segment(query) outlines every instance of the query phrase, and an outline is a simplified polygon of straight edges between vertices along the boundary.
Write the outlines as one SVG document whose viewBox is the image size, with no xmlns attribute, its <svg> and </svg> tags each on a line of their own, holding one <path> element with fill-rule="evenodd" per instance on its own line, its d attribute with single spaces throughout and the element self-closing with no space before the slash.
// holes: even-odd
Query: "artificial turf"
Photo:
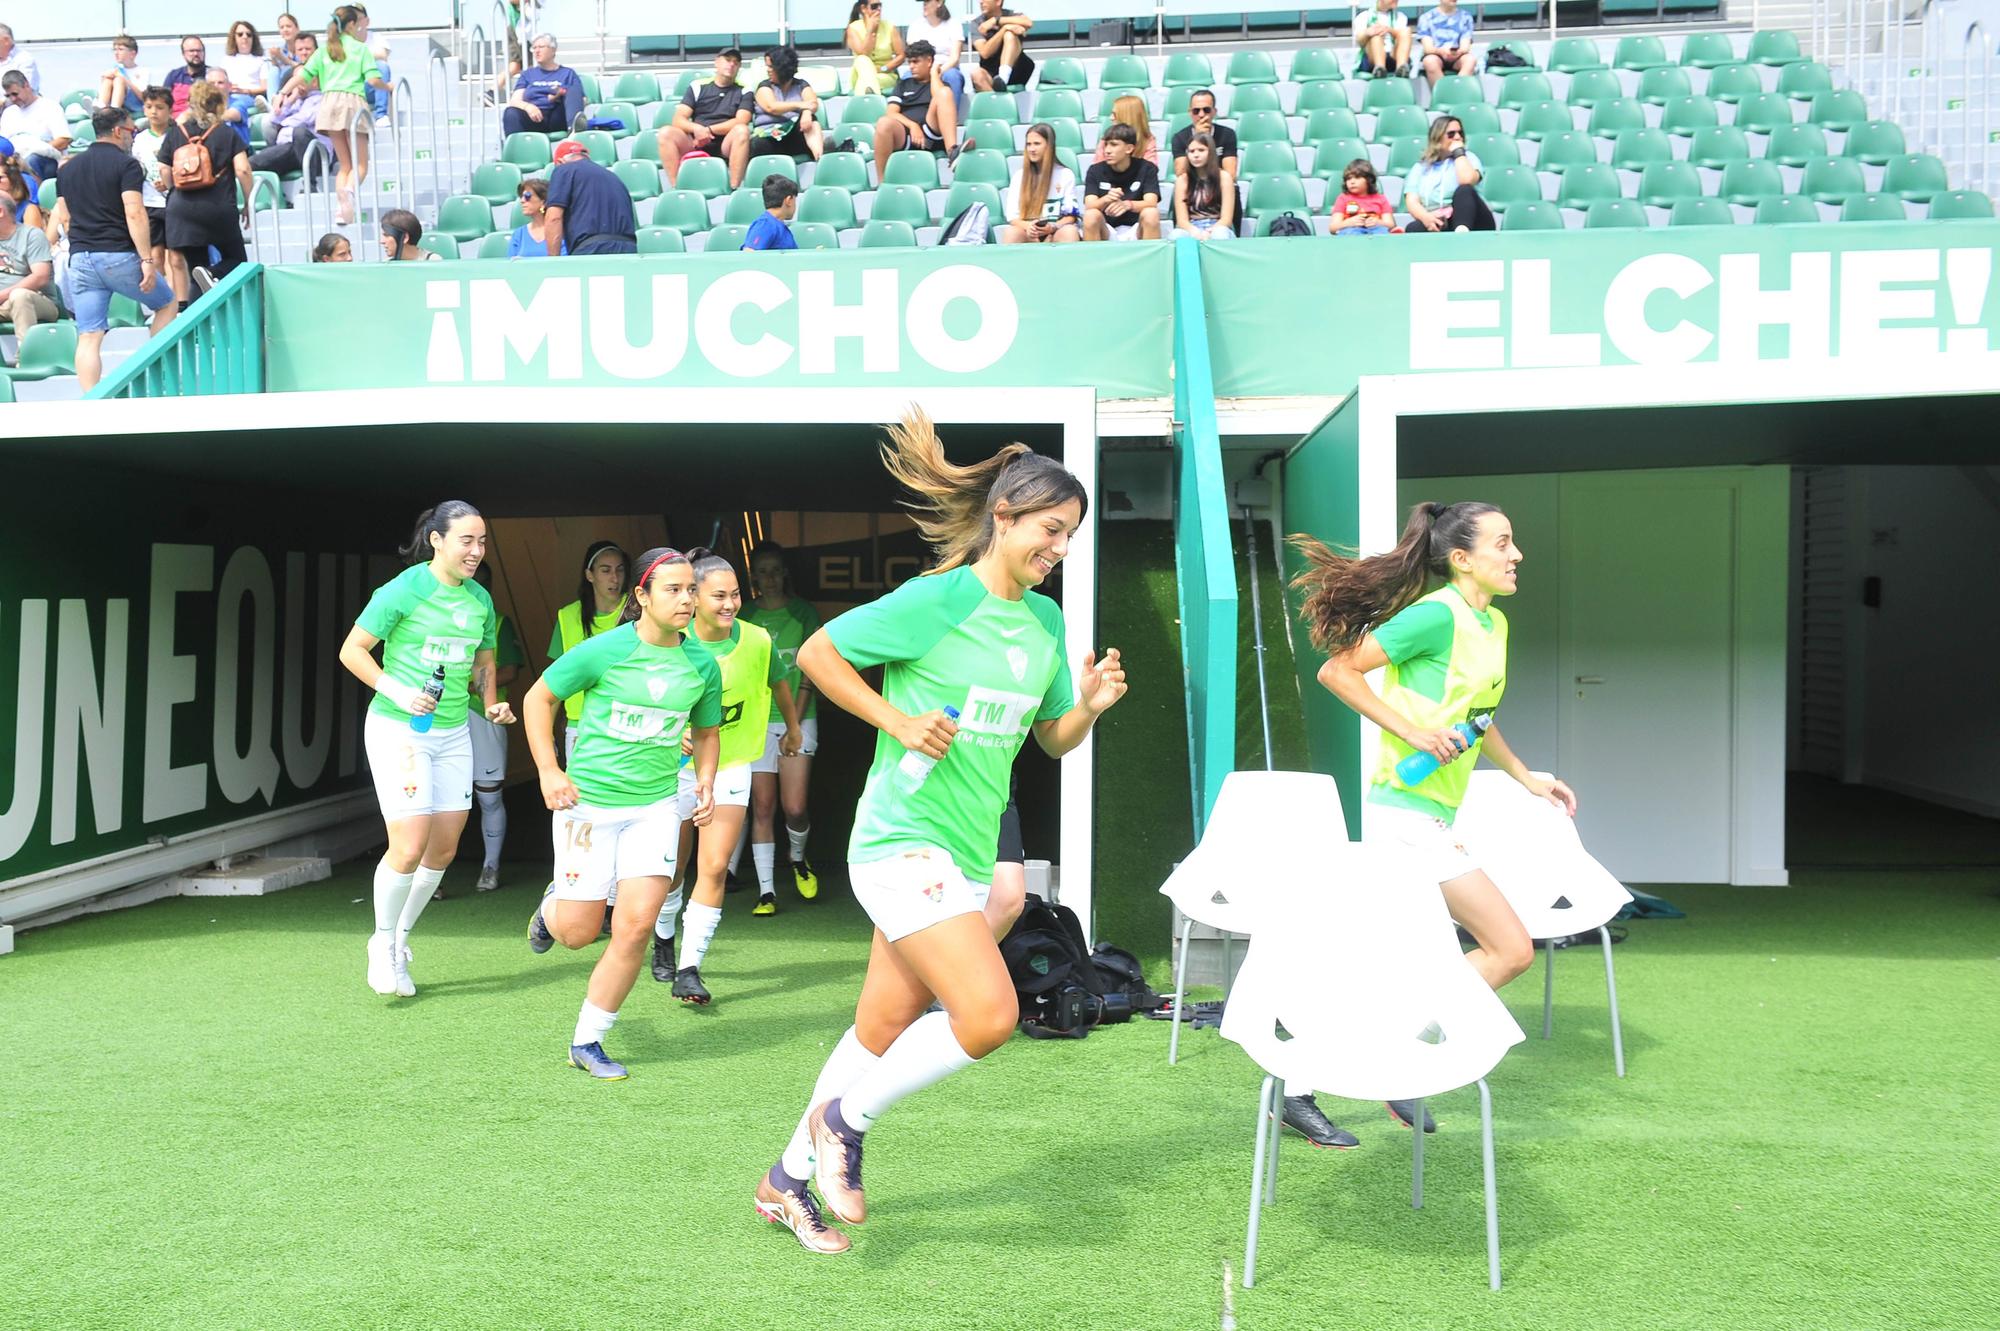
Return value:
<svg viewBox="0 0 2000 1331">
<path fill-rule="evenodd" d="M 784 1143 L 829 1044 L 846 1025 L 864 957 L 866 925 L 832 872 L 822 899 L 758 920 L 733 896 L 706 972 L 717 1005 L 689 1011 L 644 976 L 607 1044 L 635 1070 L 630 1082 L 596 1085 L 562 1061 L 593 950 L 532 957 L 520 936 L 537 871 L 520 865 L 504 891 L 434 904 L 413 939 L 419 998 L 380 999 L 363 984 L 367 871 L 263 899 L 180 899 L 28 932 L 0 966 L 0 1328 L 714 1327 L 1178 1329 L 1220 1324 L 1225 1266 L 1241 1269 L 1257 1071 L 1211 1030 L 1189 1036 L 1170 1070 L 1163 1024 L 1139 1021 L 1072 1042 L 1020 1041 L 895 1109 L 869 1139 L 869 1220 L 846 1257 L 813 1258 L 752 1214 L 750 1188 Z M 1238 1328 L 1975 1328 L 1998 1322 L 1995 1105 L 2000 1099 L 2000 875 L 1991 866 L 1800 871 L 1791 890 L 1663 887 L 1689 918 L 1635 923 L 1617 954 L 1630 1078 L 1611 1075 L 1599 958 L 1588 948 L 1558 956 L 1557 1038 L 1538 1037 L 1539 974 L 1507 994 L 1529 1037 L 1493 1074 L 1505 1288 L 1485 1289 L 1474 1095 L 1439 1098 L 1423 1211 L 1408 1207 L 1409 1142 L 1378 1106 L 1328 1102 L 1364 1145 L 1337 1155 L 1285 1141 L 1278 1203 L 1265 1222 L 1257 1289 L 1233 1295 Z"/>
</svg>

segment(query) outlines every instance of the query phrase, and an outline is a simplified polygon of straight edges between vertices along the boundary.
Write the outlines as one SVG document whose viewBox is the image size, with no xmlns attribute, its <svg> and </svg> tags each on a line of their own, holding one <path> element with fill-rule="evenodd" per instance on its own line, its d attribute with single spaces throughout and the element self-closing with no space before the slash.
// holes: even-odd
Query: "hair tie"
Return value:
<svg viewBox="0 0 2000 1331">
<path fill-rule="evenodd" d="M 1434 502 L 1428 505 L 1429 516 L 1435 521 L 1444 517 L 1449 510 L 1450 506 L 1445 504 Z"/>
<path fill-rule="evenodd" d="M 662 565 L 669 562 L 686 562 L 687 558 L 681 551 L 668 548 L 648 566 L 635 586 L 635 590 L 646 589 L 649 585 L 652 574 Z"/>
</svg>

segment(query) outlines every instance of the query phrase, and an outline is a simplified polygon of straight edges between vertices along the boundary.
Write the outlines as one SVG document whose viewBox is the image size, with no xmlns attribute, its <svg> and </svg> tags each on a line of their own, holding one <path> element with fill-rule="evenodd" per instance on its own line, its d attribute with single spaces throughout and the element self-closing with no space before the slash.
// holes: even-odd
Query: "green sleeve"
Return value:
<svg viewBox="0 0 2000 1331">
<path fill-rule="evenodd" d="M 1031 592 L 1027 594 L 1029 607 L 1054 640 L 1057 668 L 1043 696 L 1036 720 L 1040 721 L 1057 719 L 1071 711 L 1075 705 L 1070 667 L 1066 658 L 1067 646 L 1066 632 L 1060 606 L 1051 598 Z"/>
<path fill-rule="evenodd" d="M 1422 601 L 1409 606 L 1370 632 L 1382 647 L 1390 662 L 1398 665 L 1417 657 L 1448 655 L 1453 644 L 1454 624 L 1450 608 L 1435 601 Z"/>
<path fill-rule="evenodd" d="M 476 582 L 468 581 L 465 585 L 472 590 L 474 597 L 481 605 L 484 611 L 484 622 L 478 651 L 489 651 L 497 649 L 497 635 L 498 613 L 489 592 Z"/>
<path fill-rule="evenodd" d="M 722 720 L 722 678 L 719 665 L 707 651 L 703 650 L 688 654 L 705 684 L 703 694 L 690 713 L 690 724 L 696 727 L 711 727 L 720 725 Z"/>
<path fill-rule="evenodd" d="M 504 615 L 498 615 L 497 619 L 496 640 L 496 667 L 519 667 L 527 664 L 526 656 L 518 633 L 512 621 Z"/>
<path fill-rule="evenodd" d="M 356 625 L 379 640 L 386 641 L 395 627 L 409 611 L 411 600 L 404 577 L 400 575 L 376 589 L 356 621 Z"/>
<path fill-rule="evenodd" d="M 772 685 L 787 678 L 791 672 L 786 668 L 782 659 L 767 636 L 764 646 L 767 656 L 766 683 Z"/>
<path fill-rule="evenodd" d="M 809 637 L 825 623 L 813 602 L 794 596 L 794 613 L 801 626 L 802 640 Z"/>
<path fill-rule="evenodd" d="M 323 46 L 315 49 L 314 54 L 298 72 L 299 77 L 317 80 L 323 75 L 326 61 L 326 55 Z"/>
<path fill-rule="evenodd" d="M 852 666 L 861 669 L 894 661 L 912 661 L 922 658 L 977 606 L 985 591 L 968 568 L 961 567 L 945 574 L 912 578 L 885 596 L 841 614 L 825 626 L 837 650 Z"/>
<path fill-rule="evenodd" d="M 360 79 L 365 86 L 368 79 L 381 78 L 380 69 L 370 48 L 365 43 L 361 43 Z"/>
<path fill-rule="evenodd" d="M 561 632 L 560 621 L 558 618 L 557 625 L 553 628 L 547 654 L 551 662 L 561 657 L 564 651 Z"/>
<path fill-rule="evenodd" d="M 629 656 L 636 641 L 636 633 L 629 635 L 612 633 L 594 636 L 552 662 L 542 677 L 555 697 L 566 699 L 584 692 L 592 686 L 612 667 Z"/>
</svg>

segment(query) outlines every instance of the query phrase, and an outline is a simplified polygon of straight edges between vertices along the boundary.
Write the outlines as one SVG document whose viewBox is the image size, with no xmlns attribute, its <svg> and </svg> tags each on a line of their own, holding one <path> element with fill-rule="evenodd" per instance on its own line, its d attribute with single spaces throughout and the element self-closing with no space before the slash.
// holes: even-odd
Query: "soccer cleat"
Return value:
<svg viewBox="0 0 2000 1331">
<path fill-rule="evenodd" d="M 1323 1148 L 1348 1149 L 1359 1145 L 1359 1140 L 1355 1135 L 1332 1123 L 1317 1104 L 1311 1093 L 1286 1097 L 1283 1101 L 1282 1121 L 1284 1125 L 1303 1136 L 1314 1146 Z"/>
<path fill-rule="evenodd" d="M 611 1081 L 627 1079 L 629 1075 L 627 1068 L 611 1059 L 598 1041 L 584 1045 L 571 1045 L 568 1057 L 569 1064 L 587 1072 L 595 1079 Z"/>
<path fill-rule="evenodd" d="M 752 912 L 753 916 L 770 916 L 775 914 L 777 910 L 774 895 L 762 894 Z"/>
<path fill-rule="evenodd" d="M 710 992 L 701 981 L 697 967 L 690 966 L 679 970 L 674 975 L 671 992 L 672 996 L 684 1002 L 699 1005 L 706 1005 L 712 1000 Z"/>
<path fill-rule="evenodd" d="M 367 946 L 367 979 L 371 990 L 382 995 L 396 995 L 397 983 L 391 954 L 394 949 L 393 936 L 378 932 L 370 936 Z"/>
<path fill-rule="evenodd" d="M 837 1115 L 839 1102 L 837 1098 L 823 1103 L 812 1110 L 808 1118 L 808 1129 L 814 1152 L 816 1181 L 829 1209 L 838 1220 L 858 1226 L 866 1221 L 866 1207 L 861 1175 L 863 1140 L 862 1134 L 834 1128 L 828 1121 L 829 1113 Z"/>
<path fill-rule="evenodd" d="M 801 898 L 811 900 L 817 896 L 819 889 L 819 880 L 809 862 L 802 858 L 798 858 L 793 861 L 795 884 Z"/>
<path fill-rule="evenodd" d="M 656 933 L 653 943 L 651 963 L 651 973 L 656 982 L 671 983 L 676 979 L 675 954 L 675 945 L 673 937 L 661 938 Z"/>
<path fill-rule="evenodd" d="M 485 866 L 481 871 L 476 881 L 476 891 L 482 893 L 496 890 L 500 885 L 498 870 L 497 866 Z"/>
<path fill-rule="evenodd" d="M 552 892 L 545 895 L 542 902 L 532 916 L 527 929 L 527 937 L 532 951 L 539 955 L 545 953 L 553 947 L 555 940 L 546 925 L 543 914 L 543 908 L 553 900 Z"/>
<path fill-rule="evenodd" d="M 802 1247 L 809 1252 L 831 1254 L 847 1251 L 851 1245 L 846 1235 L 826 1224 L 808 1187 L 802 1185 L 781 1189 L 772 1182 L 769 1173 L 758 1182 L 754 1195 L 757 1213 L 767 1222 L 782 1225 L 792 1232 Z"/>
<path fill-rule="evenodd" d="M 396 995 L 406 997 L 415 996 L 416 989 L 408 968 L 413 955 L 407 945 L 396 946 L 392 945 L 391 952 L 392 971 Z"/>
<path fill-rule="evenodd" d="M 1385 1101 L 1392 1119 L 1405 1128 L 1411 1127 L 1415 1109 L 1415 1101 Z M 1436 1122 L 1426 1106 L 1423 1115 L 1423 1130 L 1427 1133 L 1434 1133 L 1438 1130 Z"/>
</svg>

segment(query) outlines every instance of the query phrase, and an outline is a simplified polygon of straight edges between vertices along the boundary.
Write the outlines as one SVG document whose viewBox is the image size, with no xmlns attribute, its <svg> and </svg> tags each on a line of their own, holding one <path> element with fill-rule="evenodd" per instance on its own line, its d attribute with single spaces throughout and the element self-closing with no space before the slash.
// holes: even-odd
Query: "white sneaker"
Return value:
<svg viewBox="0 0 2000 1331">
<path fill-rule="evenodd" d="M 398 993 L 398 985 L 391 957 L 394 946 L 392 938 L 379 932 L 371 935 L 367 945 L 368 966 L 367 971 L 368 984 L 375 993 L 383 995 L 392 995 Z"/>
<path fill-rule="evenodd" d="M 476 892 L 489 892 L 497 889 L 500 885 L 497 866 L 482 867 L 476 882 Z"/>
<path fill-rule="evenodd" d="M 392 960 L 392 970 L 394 991 L 397 995 L 405 997 L 415 996 L 416 990 L 408 968 L 413 955 L 407 945 L 399 946 L 392 945 L 390 949 Z"/>
</svg>

